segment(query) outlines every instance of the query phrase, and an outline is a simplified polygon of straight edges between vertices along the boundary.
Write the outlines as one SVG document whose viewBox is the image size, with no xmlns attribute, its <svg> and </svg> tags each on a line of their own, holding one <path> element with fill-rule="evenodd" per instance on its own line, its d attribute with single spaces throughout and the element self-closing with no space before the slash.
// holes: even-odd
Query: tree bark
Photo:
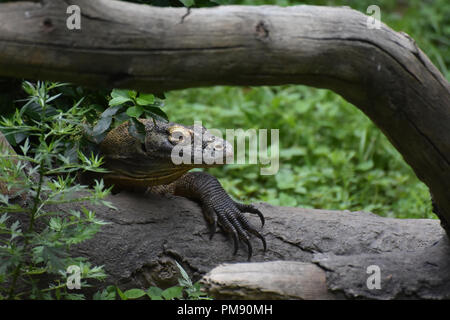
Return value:
<svg viewBox="0 0 450 320">
<path fill-rule="evenodd" d="M 85 256 L 96 265 L 104 265 L 109 278 L 94 289 L 114 283 L 124 290 L 130 288 L 156 286 L 164 288 L 177 284 L 178 273 L 174 260 L 178 261 L 194 280 L 202 279 L 210 296 L 218 298 L 265 299 L 338 299 L 347 298 L 392 299 L 401 298 L 450 299 L 450 242 L 436 219 L 403 219 L 385 218 L 366 212 L 319 210 L 272 206 L 264 203 L 256 204 L 266 218 L 266 224 L 261 230 L 267 241 L 268 247 L 265 253 L 258 238 L 251 237 L 254 253 L 251 262 L 247 262 L 246 247 L 242 242 L 237 255 L 233 256 L 233 241 L 219 230 L 210 241 L 209 230 L 198 204 L 181 197 L 161 197 L 153 195 L 141 195 L 123 192 L 108 198 L 118 210 L 84 204 L 88 210 L 95 210 L 97 218 L 108 222 L 95 237 L 72 249 L 71 256 Z M 370 289 L 367 285 L 368 278 L 372 275 L 367 268 L 374 265 L 379 267 L 380 289 Z M 74 208 L 73 204 L 59 206 L 51 210 L 66 211 Z M 258 217 L 250 216 L 250 221 L 256 226 L 259 222 Z"/>
<path fill-rule="evenodd" d="M 39 2 L 0 3 L 0 76 L 19 77 L 67 81 L 83 85 L 138 89 L 144 91 L 155 92 L 192 87 L 220 85 L 264 85 L 303 84 L 333 90 L 365 112 L 387 136 L 421 180 L 429 187 L 435 201 L 435 211 L 448 231 L 450 217 L 450 85 L 408 35 L 395 32 L 383 24 L 380 29 L 367 29 L 367 16 L 348 8 L 298 6 L 285 8 L 270 6 L 227 6 L 201 9 L 161 8 L 109 0 L 48 0 Z M 81 10 L 81 30 L 69 30 L 66 25 L 68 4 L 77 4 Z"/>
</svg>

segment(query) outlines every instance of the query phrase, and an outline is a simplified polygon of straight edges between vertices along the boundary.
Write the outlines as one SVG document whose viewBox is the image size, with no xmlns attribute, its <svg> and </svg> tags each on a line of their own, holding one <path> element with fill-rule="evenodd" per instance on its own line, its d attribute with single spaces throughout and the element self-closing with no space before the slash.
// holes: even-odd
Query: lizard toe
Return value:
<svg viewBox="0 0 450 320">
<path fill-rule="evenodd" d="M 260 210 L 256 208 L 253 204 L 245 204 L 237 202 L 234 202 L 237 208 L 242 212 L 246 212 L 258 215 L 261 221 L 261 227 L 263 227 L 265 223 L 265 219 L 263 215 Z"/>
<path fill-rule="evenodd" d="M 233 224 L 224 213 L 220 212 L 217 212 L 219 226 L 223 228 L 226 233 L 231 234 L 233 238 L 234 248 L 233 255 L 236 255 L 238 250 L 239 235 L 236 229 Z"/>
<path fill-rule="evenodd" d="M 205 219 L 208 223 L 210 231 L 210 234 L 209 239 L 211 240 L 216 232 L 217 228 L 218 220 L 218 216 L 214 209 L 211 206 L 205 205 L 202 206 L 202 211 L 204 215 Z"/>
<path fill-rule="evenodd" d="M 237 247 L 240 240 L 246 244 L 247 248 L 248 256 L 248 260 L 250 260 L 253 254 L 253 249 L 250 240 L 250 233 L 257 237 L 261 240 L 265 251 L 266 251 L 266 243 L 265 239 L 248 220 L 239 207 L 232 205 L 225 207 L 225 210 L 213 210 L 217 215 L 218 219 L 218 223 L 226 233 L 230 233 L 233 237 L 235 247 L 234 248 L 234 254 L 236 254 L 238 249 Z"/>
<path fill-rule="evenodd" d="M 256 229 L 240 211 L 237 215 L 237 217 L 244 230 L 245 230 L 249 233 L 250 233 L 259 238 L 262 242 L 264 251 L 266 251 L 267 247 L 266 241 L 264 237 Z"/>
</svg>

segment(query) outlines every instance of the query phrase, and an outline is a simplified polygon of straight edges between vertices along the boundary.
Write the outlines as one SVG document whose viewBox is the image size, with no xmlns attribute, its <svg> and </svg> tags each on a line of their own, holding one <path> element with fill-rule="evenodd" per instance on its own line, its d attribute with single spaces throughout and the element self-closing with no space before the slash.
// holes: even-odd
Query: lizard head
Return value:
<svg viewBox="0 0 450 320">
<path fill-rule="evenodd" d="M 144 141 L 130 134 L 128 128 L 129 124 L 126 122 L 111 130 L 100 144 L 100 150 L 105 162 L 104 166 L 112 172 L 105 176 L 115 184 L 156 185 L 170 183 L 192 168 L 211 167 L 224 164 L 226 159 L 233 156 L 233 147 L 227 141 L 214 135 L 202 126 L 186 126 L 176 123 L 159 121 L 151 119 L 139 119 L 145 128 L 145 136 Z"/>
</svg>

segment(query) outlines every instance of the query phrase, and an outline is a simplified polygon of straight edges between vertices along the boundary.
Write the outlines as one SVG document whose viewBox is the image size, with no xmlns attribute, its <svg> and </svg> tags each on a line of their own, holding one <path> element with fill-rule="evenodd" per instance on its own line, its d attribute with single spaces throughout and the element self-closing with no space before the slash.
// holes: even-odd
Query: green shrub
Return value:
<svg viewBox="0 0 450 320">
<path fill-rule="evenodd" d="M 65 84 L 39 82 L 35 85 L 24 81 L 24 88 L 30 96 L 25 105 L 10 118 L 3 118 L 0 122 L 2 132 L 21 150 L 18 154 L 12 152 L 7 148 L 3 148 L 0 157 L 0 181 L 6 188 L 0 198 L 0 299 L 83 299 L 83 295 L 67 289 L 66 283 L 68 279 L 67 268 L 72 265 L 79 267 L 82 287 L 89 287 L 88 279 L 103 280 L 106 275 L 101 267 L 93 266 L 84 258 L 70 256 L 70 247 L 91 238 L 105 222 L 95 218 L 95 213 L 81 206 L 79 210 L 71 210 L 67 213 L 51 210 L 51 205 L 84 201 L 111 206 L 108 202 L 102 200 L 110 191 L 104 189 L 102 181 L 97 181 L 91 190 L 77 183 L 74 175 L 81 170 L 85 170 L 101 172 L 101 159 L 95 156 L 88 157 L 79 151 L 78 139 L 81 135 L 80 119 L 83 119 L 86 110 L 79 109 L 77 103 L 65 111 L 56 108 L 53 103 L 61 94 L 51 95 L 52 91 Z"/>
<path fill-rule="evenodd" d="M 328 91 L 299 86 L 242 88 L 220 87 L 176 91 L 168 93 L 166 103 L 170 107 L 166 110 L 171 120 L 189 124 L 201 119 L 205 127 L 223 130 L 229 128 L 279 129 L 280 143 L 280 171 L 274 176 L 259 175 L 260 166 L 255 165 L 230 165 L 210 170 L 236 199 L 251 201 L 266 201 L 275 205 L 309 207 L 327 209 L 367 210 L 386 216 L 423 218 L 432 216 L 430 198 L 427 187 L 419 181 L 397 151 L 364 114 L 338 96 Z"/>
</svg>

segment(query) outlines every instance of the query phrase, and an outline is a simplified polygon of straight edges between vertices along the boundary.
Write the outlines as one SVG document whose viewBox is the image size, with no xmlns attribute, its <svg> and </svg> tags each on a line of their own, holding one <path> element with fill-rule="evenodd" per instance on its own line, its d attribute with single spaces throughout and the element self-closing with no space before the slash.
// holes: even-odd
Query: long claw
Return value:
<svg viewBox="0 0 450 320">
<path fill-rule="evenodd" d="M 244 216 L 239 212 L 237 215 L 237 217 L 243 228 L 244 229 L 248 232 L 254 235 L 259 238 L 262 242 L 263 243 L 264 251 L 266 251 L 267 247 L 265 239 L 255 228 L 247 219 L 245 216 Z"/>
<path fill-rule="evenodd" d="M 235 201 L 228 195 L 216 178 L 204 172 L 191 172 L 184 175 L 182 179 L 178 179 L 174 186 L 174 194 L 184 196 L 198 201 L 202 204 L 203 210 L 206 220 L 210 223 L 212 231 L 210 238 L 214 235 L 217 224 L 227 234 L 232 234 L 234 245 L 234 256 L 238 251 L 240 241 L 245 242 L 248 248 L 248 258 L 250 261 L 253 251 L 250 239 L 252 234 L 261 240 L 265 251 L 267 250 L 266 240 L 250 223 L 244 213 L 250 213 L 258 215 L 263 227 L 265 223 L 265 217 L 260 210 L 253 205 L 249 204 L 242 204 Z"/>
<path fill-rule="evenodd" d="M 233 253 L 234 257 L 236 255 L 239 248 L 239 236 L 236 230 L 231 223 L 227 221 L 228 226 L 230 230 L 231 234 L 233 237 L 234 250 Z"/>
<path fill-rule="evenodd" d="M 217 227 L 217 215 L 213 207 L 207 205 L 203 205 L 202 208 L 203 213 L 205 218 L 209 224 L 210 234 L 209 239 L 210 241 L 213 237 L 216 231 Z"/>
<path fill-rule="evenodd" d="M 250 241 L 249 242 L 248 238 L 242 238 L 243 241 L 247 244 L 248 250 L 248 261 L 250 261 L 252 256 L 252 247 Z"/>
<path fill-rule="evenodd" d="M 236 255 L 238 251 L 238 237 L 236 233 L 237 232 L 233 232 L 232 234 L 234 243 L 234 250 L 233 255 Z"/>
<path fill-rule="evenodd" d="M 265 223 L 265 219 L 263 215 L 260 211 L 259 209 L 255 208 L 255 212 L 251 212 L 257 214 L 259 217 L 261 221 L 261 227 L 263 227 Z"/>
<path fill-rule="evenodd" d="M 213 237 L 216 232 L 217 228 L 217 221 L 216 219 L 212 225 L 211 224 L 210 231 L 209 240 L 212 240 Z"/>
<path fill-rule="evenodd" d="M 267 246 L 266 241 L 264 237 L 264 236 L 261 235 L 258 231 L 250 229 L 250 230 L 247 231 L 251 233 L 260 239 L 262 241 L 264 253 L 267 249 Z"/>
<path fill-rule="evenodd" d="M 209 238 L 209 240 L 211 240 L 216 232 L 217 228 L 218 220 L 217 215 L 214 215 L 212 222 L 210 226 L 210 233 L 211 231 Z"/>
<path fill-rule="evenodd" d="M 227 233 L 233 237 L 234 250 L 233 255 L 237 254 L 239 246 L 239 242 L 242 241 L 247 245 L 248 251 L 248 260 L 250 261 L 253 254 L 253 248 L 251 244 L 249 235 L 252 234 L 261 240 L 265 252 L 267 249 L 267 244 L 265 239 L 248 220 L 246 216 L 242 213 L 246 212 L 258 215 L 261 221 L 262 226 L 264 226 L 265 220 L 261 211 L 251 204 L 243 204 L 229 199 L 231 203 L 226 206 L 218 205 L 221 203 L 213 202 L 208 202 L 203 205 L 203 211 L 206 218 L 211 226 L 211 232 L 210 238 L 211 240 L 218 224 Z"/>
<path fill-rule="evenodd" d="M 244 204 L 237 202 L 235 202 L 236 206 L 242 211 L 258 215 L 261 221 L 261 227 L 263 227 L 265 223 L 265 219 L 264 216 L 258 208 L 251 204 Z"/>
<path fill-rule="evenodd" d="M 234 244 L 234 250 L 233 255 L 237 255 L 238 248 L 239 236 L 237 231 L 233 224 L 233 220 L 230 221 L 228 217 L 224 213 L 218 212 L 217 213 L 219 223 L 225 230 L 226 231 L 232 235 Z"/>
</svg>

